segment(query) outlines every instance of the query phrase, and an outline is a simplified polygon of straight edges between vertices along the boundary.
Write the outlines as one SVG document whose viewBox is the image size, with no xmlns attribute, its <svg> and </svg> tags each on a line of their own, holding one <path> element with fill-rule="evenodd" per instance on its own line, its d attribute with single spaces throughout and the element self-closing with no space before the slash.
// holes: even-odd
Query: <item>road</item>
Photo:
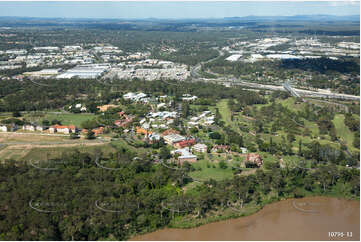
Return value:
<svg viewBox="0 0 361 242">
<path fill-rule="evenodd" d="M 256 89 L 262 89 L 276 91 L 287 91 L 283 86 L 269 85 L 242 81 L 235 78 L 231 79 L 231 78 L 226 79 L 226 78 L 209 79 L 205 78 L 196 78 L 198 79 L 194 79 L 194 81 L 200 81 L 217 83 L 222 84 L 226 86 L 243 86 Z M 351 95 L 347 94 L 336 93 L 332 93 L 312 91 L 294 88 L 291 88 L 299 95 L 305 97 L 323 98 L 332 99 L 347 100 L 351 100 L 360 101 L 360 96 Z"/>
<path fill-rule="evenodd" d="M 299 89 L 290 87 L 286 81 L 283 86 L 269 85 L 262 84 L 249 82 L 245 82 L 241 80 L 234 77 L 230 78 L 223 77 L 213 78 L 201 78 L 200 71 L 203 64 L 210 62 L 225 54 L 221 50 L 217 49 L 220 54 L 218 57 L 211 59 L 205 62 L 201 62 L 191 69 L 191 73 L 192 81 L 197 81 L 210 82 L 222 84 L 226 86 L 243 86 L 258 89 L 263 89 L 275 91 L 286 91 L 290 92 L 294 95 L 300 97 L 311 97 L 332 99 L 347 100 L 351 100 L 360 101 L 360 96 L 346 94 L 327 92 L 326 90 L 322 92 Z M 208 72 L 209 74 L 213 75 L 216 73 Z"/>
<path fill-rule="evenodd" d="M 224 55 L 224 52 L 223 52 L 217 48 L 216 50 L 219 52 L 219 56 L 216 57 L 211 59 L 204 62 L 201 62 L 197 64 L 197 65 L 192 68 L 191 69 L 191 77 L 196 78 L 200 78 L 201 75 L 199 73 L 201 69 L 201 67 L 202 65 L 210 62 L 215 60 L 220 57 Z M 208 74 L 217 75 L 216 73 L 215 73 L 210 73 Z"/>
</svg>

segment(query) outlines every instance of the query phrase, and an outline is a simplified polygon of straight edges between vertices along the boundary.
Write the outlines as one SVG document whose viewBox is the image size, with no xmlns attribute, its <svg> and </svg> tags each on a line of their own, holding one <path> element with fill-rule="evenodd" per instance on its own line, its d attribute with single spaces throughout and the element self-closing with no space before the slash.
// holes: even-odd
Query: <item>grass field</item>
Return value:
<svg viewBox="0 0 361 242">
<path fill-rule="evenodd" d="M 216 107 L 218 108 L 221 115 L 222 119 L 226 124 L 227 125 L 232 126 L 233 124 L 233 122 L 231 120 L 231 112 L 228 106 L 228 99 L 223 99 L 219 102 L 218 102 Z"/>
<path fill-rule="evenodd" d="M 23 158 L 25 160 L 43 160 L 59 158 L 61 157 L 63 153 L 68 153 L 73 152 L 77 150 L 80 152 L 86 152 L 92 154 L 98 153 L 100 152 L 107 156 L 108 154 L 116 151 L 117 150 L 108 144 L 102 144 L 104 145 L 100 145 L 88 146 L 80 145 L 72 147 L 60 147 L 34 148 L 29 151 Z"/>
<path fill-rule="evenodd" d="M 214 162 L 211 162 L 207 160 L 200 160 L 193 164 L 193 167 L 197 169 L 201 167 L 201 170 L 194 171 L 189 173 L 190 176 L 195 179 L 201 181 L 205 181 L 211 179 L 211 178 L 215 180 L 223 180 L 227 178 L 232 178 L 233 176 L 233 172 L 230 166 L 229 166 L 225 169 L 220 168 L 218 164 Z"/>
<path fill-rule="evenodd" d="M 24 115 L 24 117 L 33 121 L 40 123 L 44 120 L 49 120 L 51 123 L 51 121 L 56 119 L 61 121 L 63 125 L 68 125 L 72 124 L 76 126 L 80 127 L 81 123 L 87 120 L 95 118 L 95 114 L 85 113 L 81 113 L 77 114 L 71 113 L 62 113 L 58 114 L 54 113 L 46 113 L 44 116 L 40 117 L 30 117 L 30 115 Z"/>
<path fill-rule="evenodd" d="M 347 143 L 348 148 L 351 150 L 355 150 L 352 145 L 354 137 L 353 133 L 349 129 L 344 123 L 344 120 L 345 118 L 343 114 L 337 114 L 334 119 L 333 122 L 335 126 L 336 130 L 336 133 L 338 137 L 341 137 L 341 140 Z"/>
</svg>

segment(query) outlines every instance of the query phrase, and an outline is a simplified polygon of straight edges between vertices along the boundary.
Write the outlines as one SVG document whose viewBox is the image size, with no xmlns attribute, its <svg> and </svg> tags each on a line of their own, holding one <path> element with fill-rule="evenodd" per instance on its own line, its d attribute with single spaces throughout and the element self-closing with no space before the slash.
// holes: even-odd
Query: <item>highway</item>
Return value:
<svg viewBox="0 0 361 242">
<path fill-rule="evenodd" d="M 200 81 L 217 83 L 222 84 L 226 86 L 243 86 L 256 89 L 262 89 L 276 91 L 290 91 L 283 86 L 269 85 L 249 82 L 245 82 L 234 78 L 232 79 L 219 78 L 215 79 L 199 78 L 195 78 L 197 79 L 193 79 L 193 81 Z M 346 94 L 327 92 L 321 92 L 299 89 L 295 88 L 291 88 L 292 92 L 296 93 L 299 97 L 306 97 L 323 98 L 332 99 L 347 100 L 351 100 L 360 101 L 360 96 L 358 96 Z"/>
<path fill-rule="evenodd" d="M 285 91 L 290 92 L 293 96 L 302 98 L 303 97 L 325 98 L 329 99 L 350 100 L 360 101 L 360 96 L 346 94 L 327 92 L 326 90 L 322 92 L 299 89 L 291 87 L 287 81 L 282 86 L 259 84 L 260 83 L 245 82 L 239 79 L 235 78 L 230 78 L 222 77 L 210 79 L 211 78 L 201 78 L 200 72 L 202 64 L 210 62 L 226 54 L 218 49 L 220 55 L 217 57 L 204 62 L 199 63 L 191 69 L 191 73 L 192 81 L 199 81 L 217 83 L 222 84 L 226 86 L 243 86 L 256 89 L 262 89 L 276 91 Z M 216 73 L 207 72 L 210 74 L 214 74 Z"/>
</svg>

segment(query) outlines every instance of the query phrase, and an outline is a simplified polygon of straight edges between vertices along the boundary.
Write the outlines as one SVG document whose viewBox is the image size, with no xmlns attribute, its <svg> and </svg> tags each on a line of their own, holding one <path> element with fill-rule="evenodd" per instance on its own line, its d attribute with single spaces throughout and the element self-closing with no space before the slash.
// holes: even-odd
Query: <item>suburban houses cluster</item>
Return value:
<svg viewBox="0 0 361 242">
<path fill-rule="evenodd" d="M 0 125 L 0 131 L 5 132 L 14 132 L 18 130 L 35 132 L 36 131 L 45 132 L 50 134 L 59 133 L 64 134 L 77 133 L 79 130 L 76 126 L 72 125 L 53 125 L 49 126 L 33 124 L 26 124 L 21 127 L 20 127 L 16 125 L 12 124 L 10 125 Z"/>
</svg>

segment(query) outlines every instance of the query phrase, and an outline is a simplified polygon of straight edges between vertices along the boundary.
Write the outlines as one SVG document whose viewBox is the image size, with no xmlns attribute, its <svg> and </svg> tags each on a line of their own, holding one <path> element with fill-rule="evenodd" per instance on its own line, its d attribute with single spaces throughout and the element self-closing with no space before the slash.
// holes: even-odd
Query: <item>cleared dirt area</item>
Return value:
<svg viewBox="0 0 361 242">
<path fill-rule="evenodd" d="M 41 153 L 41 152 L 48 153 L 55 153 L 56 150 L 60 150 L 64 151 L 64 149 L 69 148 L 82 148 L 98 146 L 103 146 L 107 144 L 108 143 L 100 142 L 91 142 L 87 143 L 82 143 L 54 144 L 49 144 L 45 145 L 33 144 L 10 145 L 9 145 L 4 148 L 0 150 L 0 160 L 8 159 L 12 159 L 17 160 L 27 157 L 29 153 L 36 149 Z"/>
<path fill-rule="evenodd" d="M 44 150 L 47 149 L 54 151 L 69 148 L 80 148 L 105 145 L 109 142 L 105 140 L 92 140 L 80 139 L 72 140 L 67 136 L 45 135 L 34 133 L 0 133 L 0 144 L 3 144 L 0 148 L 0 160 L 11 159 L 18 160 L 28 156 L 34 149 L 40 149 Z"/>
<path fill-rule="evenodd" d="M 4 133 L 0 132 L 0 141 L 1 143 L 20 142 L 43 142 L 62 141 L 66 141 L 64 140 L 70 141 L 69 136 L 63 136 L 47 135 L 43 135 L 39 133 L 24 133 L 10 132 Z"/>
</svg>

